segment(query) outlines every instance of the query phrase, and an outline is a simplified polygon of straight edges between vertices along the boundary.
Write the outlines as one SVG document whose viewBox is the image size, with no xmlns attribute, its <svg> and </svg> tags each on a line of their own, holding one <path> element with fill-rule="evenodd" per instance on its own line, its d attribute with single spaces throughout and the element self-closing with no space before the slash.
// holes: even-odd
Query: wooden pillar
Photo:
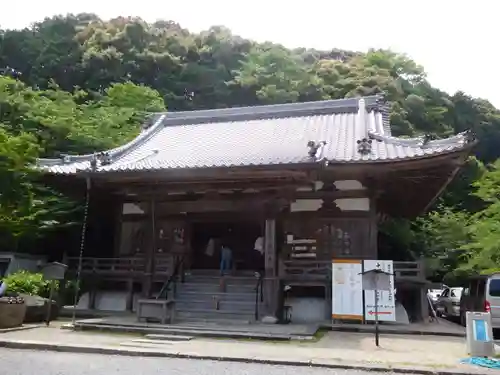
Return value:
<svg viewBox="0 0 500 375">
<path fill-rule="evenodd" d="M 67 286 L 69 279 L 69 275 L 70 273 L 68 269 L 67 269 L 64 275 L 64 279 L 59 282 L 59 288 L 57 292 L 57 303 L 59 307 L 60 308 L 64 306 L 65 305 L 66 295 L 68 293 Z M 67 254 L 65 251 L 62 258 L 61 263 L 67 265 L 69 269 L 69 263 Z"/>
<path fill-rule="evenodd" d="M 422 285 L 419 290 L 420 312 L 420 318 L 419 320 L 425 323 L 428 323 L 429 319 L 428 320 L 429 314 L 429 310 L 427 292 L 426 288 Z"/>
<path fill-rule="evenodd" d="M 275 316 L 277 312 L 278 306 L 279 281 L 277 273 L 277 263 L 276 259 L 277 257 L 276 234 L 276 220 L 273 218 L 268 218 L 265 222 L 265 231 L 264 240 L 265 244 L 264 248 L 265 266 L 265 278 L 263 287 L 264 291 L 264 297 L 267 313 L 270 315 Z"/>
<path fill-rule="evenodd" d="M 134 281 L 131 277 L 128 281 L 127 279 L 127 290 L 126 309 L 128 311 L 133 311 L 134 288 Z"/>
<path fill-rule="evenodd" d="M 89 302 L 88 306 L 89 310 L 94 310 L 96 306 L 96 300 L 98 288 L 98 280 L 96 275 L 94 275 L 91 279 L 90 283 L 89 298 Z"/>
<path fill-rule="evenodd" d="M 145 254 L 146 260 L 146 267 L 144 276 L 143 289 L 143 295 L 149 298 L 152 293 L 152 289 L 154 274 L 154 266 L 155 256 L 157 249 L 156 216 L 156 207 L 155 200 L 151 198 L 150 205 L 151 244 L 146 250 Z"/>
<path fill-rule="evenodd" d="M 333 300 L 332 302 L 333 295 L 332 286 L 332 279 L 331 270 L 329 275 L 327 275 L 325 289 L 325 315 L 324 317 L 326 321 L 328 321 L 332 319 L 332 312 L 333 310 L 332 306 Z"/>
<path fill-rule="evenodd" d="M 419 289 L 420 309 L 420 319 L 425 323 L 429 323 L 429 302 L 427 292 L 427 284 L 422 284 Z M 425 265 L 425 261 L 421 258 L 418 262 L 419 262 L 419 279 L 425 281 L 426 279 Z"/>
<path fill-rule="evenodd" d="M 115 212 L 115 216 L 114 241 L 114 257 L 120 257 L 123 244 L 122 243 L 123 218 L 123 202 L 119 200 L 119 203 L 116 203 Z"/>
<path fill-rule="evenodd" d="M 367 243 L 368 245 L 368 253 L 369 254 L 364 253 L 365 257 L 367 254 L 367 259 L 378 259 L 378 218 L 376 208 L 376 194 L 371 194 L 369 203 L 370 205 L 369 228 L 369 238 Z"/>
</svg>

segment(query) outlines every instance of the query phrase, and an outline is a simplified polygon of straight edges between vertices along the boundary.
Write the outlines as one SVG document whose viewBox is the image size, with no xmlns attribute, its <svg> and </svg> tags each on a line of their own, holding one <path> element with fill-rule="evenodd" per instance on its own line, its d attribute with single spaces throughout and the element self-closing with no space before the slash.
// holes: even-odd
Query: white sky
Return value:
<svg viewBox="0 0 500 375">
<path fill-rule="evenodd" d="M 70 1 L 66 0 L 19 0 L 0 13 L 0 26 L 4 28 L 20 28 L 54 14 L 77 13 L 83 12 L 94 13 L 105 19 L 117 16 L 138 16 L 148 21 L 159 19 L 175 20 L 184 27 L 197 32 L 214 25 L 224 25 L 243 37 L 260 41 L 266 40 L 281 43 L 288 47 L 302 46 L 323 49 L 335 48 L 364 51 L 371 47 L 387 48 L 406 53 L 425 68 L 431 83 L 441 89 L 451 93 L 461 90 L 473 96 L 486 98 L 500 109 L 500 49 L 498 24 L 500 4 L 497 0 L 421 0 L 417 1 L 397 0 L 314 0 L 303 1 L 265 0 L 240 1 L 236 0 L 131 0 L 127 1 L 101 0 Z"/>
</svg>

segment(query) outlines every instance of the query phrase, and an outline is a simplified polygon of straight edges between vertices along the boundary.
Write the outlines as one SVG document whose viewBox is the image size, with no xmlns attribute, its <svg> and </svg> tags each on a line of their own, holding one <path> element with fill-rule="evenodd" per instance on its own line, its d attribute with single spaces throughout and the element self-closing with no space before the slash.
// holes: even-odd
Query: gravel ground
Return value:
<svg viewBox="0 0 500 375">
<path fill-rule="evenodd" d="M 93 354 L 78 354 L 4 349 L 0 349 L 0 375 L 112 375 L 116 374 L 125 375 L 151 375 L 156 374 L 181 375 L 235 375 L 252 374 L 259 375 L 263 374 L 271 375 L 368 375 L 367 372 L 283 366 L 273 366 L 269 365 L 178 359 L 150 358 L 115 356 L 108 356 Z"/>
</svg>

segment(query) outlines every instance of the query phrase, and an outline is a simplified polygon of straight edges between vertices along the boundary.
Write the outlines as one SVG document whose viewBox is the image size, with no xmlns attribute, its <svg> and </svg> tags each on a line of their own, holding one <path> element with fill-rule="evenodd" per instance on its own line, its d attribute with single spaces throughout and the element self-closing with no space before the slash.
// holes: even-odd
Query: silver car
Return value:
<svg viewBox="0 0 500 375">
<path fill-rule="evenodd" d="M 439 298 L 441 295 L 443 291 L 443 289 L 428 289 L 428 293 L 427 293 L 429 298 L 432 303 L 433 307 L 435 307 L 437 303 Z"/>
<path fill-rule="evenodd" d="M 436 311 L 438 315 L 457 318 L 460 317 L 460 300 L 462 295 L 463 289 L 462 287 L 451 287 L 449 288 L 445 288 L 441 294 L 438 298 L 436 305 Z"/>
<path fill-rule="evenodd" d="M 490 275 L 472 276 L 464 290 L 461 302 L 461 323 L 465 326 L 465 316 L 467 311 L 487 312 L 491 312 L 492 326 L 495 329 L 500 329 L 500 273 L 496 273 Z"/>
</svg>

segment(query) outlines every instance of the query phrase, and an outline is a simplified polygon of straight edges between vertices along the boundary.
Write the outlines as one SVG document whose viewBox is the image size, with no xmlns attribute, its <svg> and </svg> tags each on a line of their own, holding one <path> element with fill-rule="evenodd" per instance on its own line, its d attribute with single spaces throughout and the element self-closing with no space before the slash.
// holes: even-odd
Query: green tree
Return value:
<svg viewBox="0 0 500 375">
<path fill-rule="evenodd" d="M 454 211 L 451 207 L 441 206 L 435 211 L 431 212 L 423 218 L 419 218 L 417 223 L 419 226 L 417 233 L 417 241 L 424 250 L 423 255 L 427 262 L 429 273 L 439 280 L 443 278 L 452 279 L 455 271 L 464 261 L 466 255 L 463 247 L 469 243 L 470 239 L 470 235 L 468 228 L 470 218 L 468 213 L 464 211 Z"/>
<path fill-rule="evenodd" d="M 492 270 L 500 271 L 500 161 L 497 161 L 475 184 L 477 191 L 474 193 L 485 203 L 486 207 L 473 215 L 468 229 L 471 241 L 462 247 L 467 250 L 467 261 L 462 268 L 472 271 L 478 272 Z"/>
<path fill-rule="evenodd" d="M 13 250 L 17 250 L 19 239 L 25 232 L 32 232 L 31 228 L 37 220 L 36 213 L 36 209 L 32 206 L 35 201 L 32 185 L 33 176 L 35 172 L 30 166 L 35 162 L 39 149 L 33 137 L 25 133 L 15 136 L 10 136 L 5 130 L 0 129 L 0 235 L 1 241 Z"/>
<path fill-rule="evenodd" d="M 102 96 L 97 97 L 82 90 L 71 92 L 64 91 L 52 81 L 45 90 L 33 89 L 12 78 L 0 76 L 0 249 L 14 251 L 33 247 L 37 239 L 63 227 L 67 227 L 79 222 L 81 218 L 81 206 L 44 185 L 34 166 L 38 156 L 54 156 L 60 153 L 77 153 L 92 152 L 116 146 L 136 136 L 145 117 L 150 112 L 165 111 L 163 100 L 155 90 L 128 82 L 114 85 L 107 89 Z"/>
</svg>

